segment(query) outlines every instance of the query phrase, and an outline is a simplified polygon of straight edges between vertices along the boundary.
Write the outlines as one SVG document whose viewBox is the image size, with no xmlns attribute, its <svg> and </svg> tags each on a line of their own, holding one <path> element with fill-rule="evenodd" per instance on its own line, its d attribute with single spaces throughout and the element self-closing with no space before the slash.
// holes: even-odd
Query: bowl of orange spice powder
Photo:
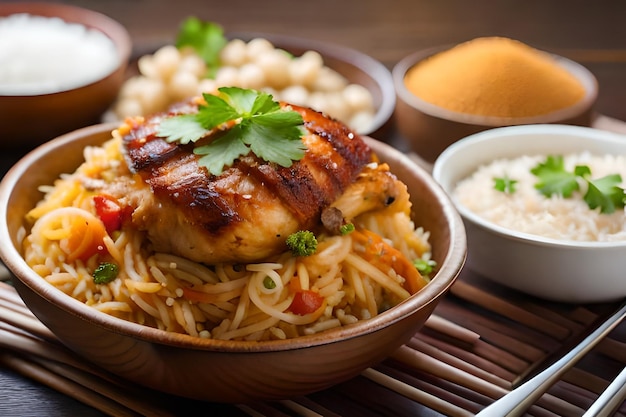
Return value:
<svg viewBox="0 0 626 417">
<path fill-rule="evenodd" d="M 592 120 L 593 108 L 598 92 L 597 81 L 593 74 L 583 66 L 569 59 L 537 49 L 519 41 L 502 37 L 483 37 L 464 42 L 457 45 L 431 48 L 413 53 L 397 63 L 393 70 L 393 76 L 397 97 L 395 117 L 399 132 L 415 153 L 427 162 L 432 163 L 442 151 L 457 140 L 474 133 L 496 127 L 516 125 L 553 123 L 589 126 Z"/>
</svg>

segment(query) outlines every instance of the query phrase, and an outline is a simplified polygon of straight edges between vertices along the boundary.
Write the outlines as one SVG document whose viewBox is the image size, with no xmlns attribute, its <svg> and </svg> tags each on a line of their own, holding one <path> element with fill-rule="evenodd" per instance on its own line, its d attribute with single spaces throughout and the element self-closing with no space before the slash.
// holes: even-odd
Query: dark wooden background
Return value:
<svg viewBox="0 0 626 417">
<path fill-rule="evenodd" d="M 391 69 L 398 60 L 416 50 L 437 45 L 457 43 L 477 37 L 498 35 L 514 38 L 536 47 L 566 56 L 583 64 L 597 76 L 600 90 L 596 111 L 613 118 L 626 121 L 626 1 L 552 0 L 316 0 L 307 1 L 286 0 L 75 0 L 61 2 L 85 7 L 102 12 L 116 19 L 128 28 L 134 40 L 136 53 L 140 54 L 172 41 L 181 21 L 191 15 L 222 24 L 227 31 L 254 31 L 307 37 L 355 48 L 381 61 Z M 0 416 L 97 416 L 98 412 L 40 385 L 0 368 Z"/>
<path fill-rule="evenodd" d="M 622 0 L 358 0 L 226 0 L 74 0 L 62 2 L 87 7 L 104 13 L 118 20 L 128 28 L 138 49 L 171 42 L 181 21 L 190 15 L 222 24 L 227 31 L 255 31 L 293 35 L 341 44 L 364 52 L 383 62 L 390 68 L 403 57 L 416 50 L 437 45 L 452 44 L 482 36 L 507 36 L 578 61 L 590 69 L 599 80 L 600 94 L 597 107 L 600 113 L 626 121 L 626 51 L 626 2 Z"/>
</svg>

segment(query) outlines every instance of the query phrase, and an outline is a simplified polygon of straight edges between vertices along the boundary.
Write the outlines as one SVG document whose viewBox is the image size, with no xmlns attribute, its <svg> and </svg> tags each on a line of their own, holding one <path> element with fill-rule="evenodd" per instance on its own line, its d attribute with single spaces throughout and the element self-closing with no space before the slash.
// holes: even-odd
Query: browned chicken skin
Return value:
<svg viewBox="0 0 626 417">
<path fill-rule="evenodd" d="M 239 159 L 219 176 L 213 176 L 197 163 L 199 156 L 193 154 L 191 145 L 170 144 L 155 134 L 164 114 L 149 117 L 143 122 L 132 125 L 129 133 L 122 137 L 130 168 L 141 176 L 143 183 L 125 190 L 124 198 L 134 209 L 132 220 L 135 226 L 147 232 L 155 250 L 173 253 L 197 261 L 211 264 L 221 262 L 251 262 L 264 260 L 270 255 L 284 251 L 287 236 L 299 230 L 319 228 L 321 211 L 338 198 L 372 159 L 371 151 L 362 139 L 342 124 L 309 109 L 291 106 L 303 116 L 307 133 L 302 139 L 307 148 L 304 158 L 287 168 L 263 161 L 252 154 Z M 177 109 L 176 113 L 195 111 L 195 107 L 187 105 Z"/>
</svg>

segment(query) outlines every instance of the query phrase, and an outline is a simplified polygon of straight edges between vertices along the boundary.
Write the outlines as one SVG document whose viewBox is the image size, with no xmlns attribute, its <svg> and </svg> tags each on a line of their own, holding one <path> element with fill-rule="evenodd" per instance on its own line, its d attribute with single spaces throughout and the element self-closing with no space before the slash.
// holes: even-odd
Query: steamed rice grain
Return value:
<svg viewBox="0 0 626 417">
<path fill-rule="evenodd" d="M 591 210 L 583 199 L 584 189 L 579 192 L 575 192 L 571 198 L 564 198 L 560 196 L 545 197 L 535 187 L 538 178 L 531 173 L 531 169 L 547 159 L 547 155 L 535 155 L 509 159 L 500 159 L 479 167 L 472 175 L 458 183 L 453 193 L 453 198 L 472 212 L 488 221 L 509 229 L 521 232 L 559 240 L 608 242 L 626 240 L 626 217 L 624 208 L 618 208 L 613 214 L 600 214 L 599 209 Z M 587 165 L 591 170 L 591 177 L 595 179 L 614 174 L 620 174 L 622 179 L 626 179 L 626 155 L 593 155 L 587 151 L 582 153 L 563 155 L 565 167 L 568 171 L 572 171 L 576 165 Z M 507 193 L 496 190 L 494 186 L 494 179 L 506 177 L 517 181 L 514 193 Z M 620 187 L 625 187 L 623 182 Z"/>
</svg>

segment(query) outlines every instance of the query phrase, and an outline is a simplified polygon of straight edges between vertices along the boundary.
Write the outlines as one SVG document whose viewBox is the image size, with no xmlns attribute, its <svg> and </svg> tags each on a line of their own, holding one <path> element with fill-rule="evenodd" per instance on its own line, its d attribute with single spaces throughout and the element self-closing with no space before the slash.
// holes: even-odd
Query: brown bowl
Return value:
<svg viewBox="0 0 626 417">
<path fill-rule="evenodd" d="M 295 56 L 300 56 L 307 51 L 312 50 L 319 52 L 322 56 L 325 65 L 334 70 L 346 78 L 349 82 L 361 85 L 367 88 L 372 95 L 376 112 L 369 128 L 359 132 L 362 134 L 377 138 L 384 138 L 389 131 L 396 104 L 396 98 L 393 81 L 390 71 L 379 61 L 359 51 L 335 44 L 290 36 L 258 33 L 229 33 L 227 37 L 248 40 L 256 38 L 264 38 L 268 40 L 274 45 L 289 52 Z"/>
<path fill-rule="evenodd" d="M 324 65 L 340 74 L 351 83 L 364 86 L 372 95 L 375 113 L 369 125 L 359 130 L 360 134 L 382 139 L 389 133 L 393 122 L 392 116 L 396 105 L 396 97 L 391 72 L 382 63 L 368 55 L 354 49 L 338 45 L 305 38 L 276 34 L 256 32 L 230 32 L 225 34 L 228 39 L 240 39 L 246 42 L 255 39 L 267 39 L 274 47 L 282 49 L 297 57 L 308 51 L 316 51 L 322 56 Z M 130 76 L 139 75 L 139 70 L 136 65 L 130 68 Z M 155 50 L 154 46 L 150 46 L 140 56 L 153 54 Z M 106 120 L 114 120 L 119 117 L 111 111 L 107 116 Z"/>
<path fill-rule="evenodd" d="M 126 68 L 131 54 L 131 40 L 129 34 L 121 24 L 102 14 L 87 9 L 66 5 L 51 3 L 0 3 L 0 18 L 19 13 L 25 13 L 36 16 L 51 17 L 58 17 L 69 23 L 77 23 L 100 31 L 110 38 L 116 45 L 119 57 L 119 66 L 104 78 L 86 85 L 64 91 L 37 95 L 0 95 L 0 123 L 3 129 L 3 138 L 0 144 L 0 148 L 30 148 L 64 133 L 99 122 L 102 115 L 115 99 L 118 91 L 124 81 Z"/>
<path fill-rule="evenodd" d="M 429 175 L 400 152 L 381 142 L 366 138 L 368 144 L 407 186 L 412 196 L 414 220 L 430 231 L 433 256 L 439 269 L 425 288 L 395 307 L 369 320 L 315 335 L 288 340 L 263 342 L 243 342 L 202 339 L 147 327 L 113 317 L 89 307 L 52 286 L 33 271 L 21 257 L 19 238 L 25 215 L 41 197 L 38 187 L 43 184 L 49 184 L 62 173 L 73 172 L 83 159 L 82 153 L 85 146 L 101 144 L 110 137 L 115 123 L 84 128 L 62 136 L 31 151 L 8 172 L 0 184 L 0 238 L 5 244 L 0 247 L 0 257 L 15 276 L 15 286 L 28 307 L 67 346 L 88 360 L 111 372 L 140 385 L 185 397 L 218 402 L 243 402 L 293 397 L 324 389 L 353 377 L 386 357 L 413 336 L 420 328 L 455 280 L 465 262 L 466 250 L 465 231 L 461 220 L 448 197 Z"/>
<path fill-rule="evenodd" d="M 439 154 L 450 145 L 460 139 L 475 133 L 496 127 L 532 124 L 567 124 L 585 126 L 591 126 L 593 107 L 597 99 L 598 89 L 597 81 L 593 74 L 583 66 L 569 59 L 556 55 L 551 55 L 557 63 L 576 77 L 586 90 L 585 96 L 572 106 L 552 113 L 534 117 L 492 117 L 455 112 L 432 104 L 423 100 L 408 90 L 405 83 L 405 77 L 408 71 L 421 61 L 440 52 L 450 49 L 452 45 L 431 48 L 413 53 L 397 63 L 393 69 L 392 73 L 397 99 L 395 115 L 396 125 L 401 135 L 408 143 L 409 147 L 427 162 L 433 163 Z"/>
</svg>

